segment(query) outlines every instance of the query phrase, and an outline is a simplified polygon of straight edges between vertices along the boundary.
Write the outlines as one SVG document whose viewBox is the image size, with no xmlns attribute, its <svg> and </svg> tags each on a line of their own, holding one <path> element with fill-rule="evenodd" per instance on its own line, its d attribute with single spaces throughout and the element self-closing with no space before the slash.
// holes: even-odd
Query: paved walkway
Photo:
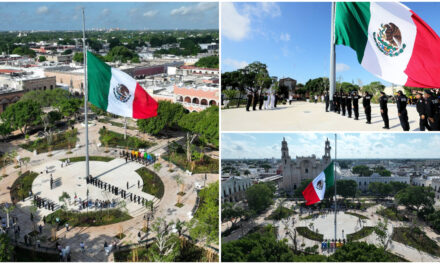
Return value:
<svg viewBox="0 0 440 264">
<path fill-rule="evenodd" d="M 384 125 L 378 104 L 372 104 L 372 124 L 366 124 L 364 110 L 360 104 L 360 113 L 359 120 L 355 120 L 346 116 L 339 115 L 333 112 L 325 112 L 325 105 L 322 103 L 309 103 L 302 101 L 284 105 L 278 105 L 276 109 L 270 110 L 259 110 L 246 112 L 245 108 L 221 109 L 221 123 L 222 131 L 402 131 L 397 113 L 397 108 L 395 104 L 388 104 L 390 124 L 391 129 L 387 130 L 381 129 Z M 419 118 L 415 106 L 407 106 L 411 131 L 419 131 Z"/>
</svg>

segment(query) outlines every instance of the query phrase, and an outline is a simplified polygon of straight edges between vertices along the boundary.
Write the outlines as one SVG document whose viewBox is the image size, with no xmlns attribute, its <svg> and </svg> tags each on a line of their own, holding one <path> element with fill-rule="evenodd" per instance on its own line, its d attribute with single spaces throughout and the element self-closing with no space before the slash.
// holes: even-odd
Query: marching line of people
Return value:
<svg viewBox="0 0 440 264">
<path fill-rule="evenodd" d="M 255 111 L 258 104 L 258 109 L 261 110 L 273 109 L 277 108 L 277 104 L 279 100 L 278 96 L 276 92 L 268 91 L 261 91 L 263 90 L 258 91 L 254 89 L 250 88 L 248 89 L 247 90 L 247 96 L 246 111 L 250 111 L 250 107 L 252 106 L 252 110 Z"/>
</svg>

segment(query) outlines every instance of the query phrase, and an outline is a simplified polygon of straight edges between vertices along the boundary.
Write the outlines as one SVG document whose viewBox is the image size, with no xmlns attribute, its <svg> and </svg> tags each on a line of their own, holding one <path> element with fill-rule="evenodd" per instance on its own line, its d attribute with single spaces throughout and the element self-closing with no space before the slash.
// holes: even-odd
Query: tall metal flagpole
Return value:
<svg viewBox="0 0 440 264">
<path fill-rule="evenodd" d="M 88 92 L 87 71 L 87 52 L 85 34 L 85 13 L 84 8 L 82 8 L 83 22 L 83 44 L 84 66 L 84 106 L 85 118 L 84 122 L 85 126 L 86 148 L 86 177 L 89 177 L 90 173 L 89 172 L 89 150 L 88 129 L 88 108 L 87 104 L 88 98 Z"/>
<path fill-rule="evenodd" d="M 334 164 L 334 193 L 335 191 L 334 198 L 335 216 L 334 221 L 335 227 L 335 241 L 336 243 L 337 235 L 337 191 L 336 187 L 337 179 L 336 167 L 337 153 L 337 135 L 335 132 L 335 160 L 333 166 Z"/>
<path fill-rule="evenodd" d="M 335 82 L 335 60 L 336 62 L 335 55 L 335 2 L 332 2 L 331 21 L 331 36 L 330 63 L 330 72 L 329 81 L 330 87 L 329 96 L 330 110 L 334 112 L 333 96 L 335 92 L 336 83 Z"/>
</svg>

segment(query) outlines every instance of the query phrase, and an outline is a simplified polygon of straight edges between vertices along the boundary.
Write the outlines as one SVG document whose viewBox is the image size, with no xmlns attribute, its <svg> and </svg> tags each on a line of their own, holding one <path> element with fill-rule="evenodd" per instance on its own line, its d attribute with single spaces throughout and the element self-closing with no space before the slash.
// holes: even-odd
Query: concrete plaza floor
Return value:
<svg viewBox="0 0 440 264">
<path fill-rule="evenodd" d="M 259 110 L 247 112 L 245 108 L 221 109 L 221 125 L 222 131 L 382 131 L 403 131 L 398 117 L 396 104 L 388 103 L 389 130 L 383 129 L 384 124 L 380 112 L 379 104 L 372 104 L 371 124 L 366 124 L 366 120 L 364 110 L 361 104 L 359 106 L 359 120 L 354 120 L 354 112 L 351 118 L 332 112 L 325 112 L 325 105 L 322 103 L 310 103 L 302 101 L 298 101 L 291 104 L 282 105 L 278 105 L 276 109 L 268 110 Z M 415 106 L 407 106 L 410 127 L 410 131 L 419 131 L 419 117 L 417 112 Z"/>
</svg>

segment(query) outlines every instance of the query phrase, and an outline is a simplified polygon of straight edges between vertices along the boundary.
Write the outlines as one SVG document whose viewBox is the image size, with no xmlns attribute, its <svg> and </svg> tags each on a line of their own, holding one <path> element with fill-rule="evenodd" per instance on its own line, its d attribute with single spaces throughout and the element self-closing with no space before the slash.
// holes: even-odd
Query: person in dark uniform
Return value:
<svg viewBox="0 0 440 264">
<path fill-rule="evenodd" d="M 329 112 L 328 107 L 329 109 L 329 96 L 328 92 L 326 92 L 324 97 L 325 99 L 325 106 L 326 112 Z"/>
<path fill-rule="evenodd" d="M 388 98 L 386 94 L 382 91 L 383 92 L 380 92 L 382 96 L 379 98 L 380 110 L 382 118 L 384 122 L 384 126 L 383 129 L 389 129 L 389 123 L 388 110 L 387 106 Z"/>
<path fill-rule="evenodd" d="M 428 90 L 424 90 L 424 113 L 431 130 L 437 130 L 436 124 L 435 123 L 436 109 L 434 106 L 432 98 L 432 93 Z"/>
<path fill-rule="evenodd" d="M 345 93 L 343 93 L 341 92 L 340 102 L 341 104 L 342 111 L 342 115 L 345 116 L 346 112 L 346 97 Z"/>
<path fill-rule="evenodd" d="M 352 116 L 352 99 L 349 93 L 346 93 L 346 105 L 348 114 L 348 118 L 351 118 Z"/>
<path fill-rule="evenodd" d="M 435 108 L 434 121 L 435 125 L 434 126 L 432 129 L 432 130 L 439 131 L 440 129 L 440 98 L 438 92 L 431 92 L 433 100 L 434 110 Z"/>
<path fill-rule="evenodd" d="M 339 92 L 337 92 L 337 102 L 338 112 L 337 110 L 338 114 L 340 114 L 341 110 L 341 94 L 340 96 Z"/>
<path fill-rule="evenodd" d="M 334 112 L 337 112 L 337 93 L 335 92 L 333 96 L 333 100 Z"/>
<path fill-rule="evenodd" d="M 251 91 L 249 89 L 247 92 L 247 98 L 246 111 L 249 111 L 249 109 L 251 105 L 253 96 Z"/>
<path fill-rule="evenodd" d="M 257 103 L 258 105 L 259 97 L 259 93 L 257 91 L 253 91 L 253 111 L 257 110 L 256 109 Z"/>
<path fill-rule="evenodd" d="M 363 98 L 363 105 L 367 121 L 366 123 L 369 124 L 371 124 L 371 100 L 372 96 L 367 92 L 365 92 L 365 96 Z"/>
<path fill-rule="evenodd" d="M 419 123 L 420 131 L 425 131 L 425 127 L 428 131 L 431 131 L 431 128 L 428 123 L 427 117 L 425 111 L 425 101 L 421 93 L 417 93 L 416 96 L 417 101 L 416 103 L 416 107 L 417 111 L 419 114 Z"/>
<path fill-rule="evenodd" d="M 264 101 L 264 94 L 262 90 L 261 90 L 259 94 L 259 98 L 258 96 L 259 102 L 259 110 L 262 110 L 262 108 Z"/>
<path fill-rule="evenodd" d="M 398 111 L 398 115 L 400 120 L 401 125 L 404 131 L 409 131 L 410 127 L 408 121 L 408 116 L 406 108 L 407 102 L 407 97 L 401 92 L 403 91 L 398 91 L 398 94 L 396 102 Z"/>
<path fill-rule="evenodd" d="M 354 116 L 355 116 L 354 120 L 359 120 L 359 107 L 358 103 L 359 97 L 356 91 L 352 93 L 353 108 L 354 112 Z"/>
</svg>

